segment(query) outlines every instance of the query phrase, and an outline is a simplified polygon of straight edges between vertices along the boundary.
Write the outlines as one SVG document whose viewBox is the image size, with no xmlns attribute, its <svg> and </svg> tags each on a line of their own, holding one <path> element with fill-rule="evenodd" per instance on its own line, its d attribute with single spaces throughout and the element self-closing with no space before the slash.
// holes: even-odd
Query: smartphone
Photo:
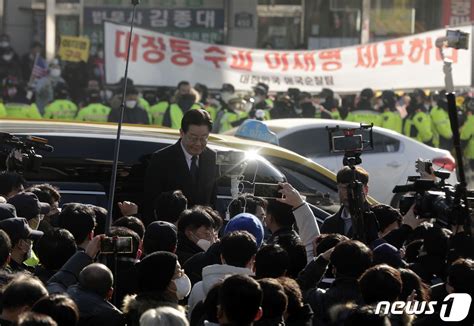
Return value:
<svg viewBox="0 0 474 326">
<path fill-rule="evenodd" d="M 102 239 L 101 244 L 101 251 L 99 251 L 103 254 L 114 254 L 114 249 L 116 248 L 117 255 L 118 254 L 129 254 L 133 252 L 132 247 L 132 237 L 106 237 Z"/>
<path fill-rule="evenodd" d="M 362 151 L 363 149 L 362 135 L 353 135 L 351 136 L 334 136 L 332 139 L 333 151 L 336 152 L 359 151 Z"/>
<path fill-rule="evenodd" d="M 254 183 L 254 196 L 266 198 L 282 198 L 282 194 L 278 191 L 282 189 L 281 188 L 280 185 L 276 184 L 266 183 Z"/>
</svg>

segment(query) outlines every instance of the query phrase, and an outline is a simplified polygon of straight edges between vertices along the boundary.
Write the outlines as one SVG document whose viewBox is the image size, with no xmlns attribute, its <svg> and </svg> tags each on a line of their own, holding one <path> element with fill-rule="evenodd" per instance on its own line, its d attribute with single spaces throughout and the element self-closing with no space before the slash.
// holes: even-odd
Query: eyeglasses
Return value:
<svg viewBox="0 0 474 326">
<path fill-rule="evenodd" d="M 203 143 L 207 143 L 209 138 L 209 135 L 203 136 L 197 137 L 199 136 L 186 135 L 186 139 L 187 138 L 189 142 L 194 143 L 199 143 L 197 142 Z"/>
</svg>

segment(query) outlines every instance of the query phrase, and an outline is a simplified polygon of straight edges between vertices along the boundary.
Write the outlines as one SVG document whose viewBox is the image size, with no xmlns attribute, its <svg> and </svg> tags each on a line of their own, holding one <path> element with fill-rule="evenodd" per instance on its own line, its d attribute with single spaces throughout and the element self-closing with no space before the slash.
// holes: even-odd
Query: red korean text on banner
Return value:
<svg viewBox="0 0 474 326">
<path fill-rule="evenodd" d="M 172 52 L 174 53 L 171 58 L 171 62 L 176 65 L 182 66 L 186 66 L 190 65 L 193 61 L 190 48 L 190 43 L 188 40 L 180 39 L 170 38 L 169 43 L 170 41 L 170 47 Z"/>
<path fill-rule="evenodd" d="M 115 46 L 114 53 L 117 58 L 121 58 L 126 60 L 127 56 L 127 49 L 128 49 L 130 33 L 121 31 L 116 31 L 115 36 Z M 135 62 L 137 61 L 137 57 L 139 40 L 139 36 L 135 33 L 132 38 L 130 53 L 131 53 L 130 61 Z"/>
<path fill-rule="evenodd" d="M 373 68 L 377 65 L 378 61 L 378 59 L 377 44 L 368 44 L 370 45 L 361 46 L 357 47 L 357 62 L 355 67 L 369 68 Z"/>
<path fill-rule="evenodd" d="M 273 52 L 269 52 L 271 53 L 266 53 L 264 56 L 265 61 L 268 69 L 272 70 L 276 70 L 278 69 L 282 71 L 287 71 L 288 69 L 288 62 L 287 53 Z"/>
<path fill-rule="evenodd" d="M 300 53 L 296 52 L 298 53 L 294 53 L 294 61 L 293 70 L 315 71 L 316 69 L 315 53 L 314 52 L 306 53 Z"/>
<path fill-rule="evenodd" d="M 402 39 L 400 40 L 396 40 L 383 42 L 384 48 L 384 59 L 381 63 L 382 66 L 386 66 L 401 65 L 403 64 L 404 53 L 403 48 L 404 40 Z"/>
<path fill-rule="evenodd" d="M 163 37 L 142 36 L 145 41 L 142 46 L 145 50 L 143 53 L 143 59 L 148 63 L 152 63 L 154 64 L 162 62 L 165 58 L 165 54 L 166 48 Z"/>
<path fill-rule="evenodd" d="M 215 68 L 220 69 L 221 67 L 221 62 L 226 62 L 227 58 L 226 56 L 226 52 L 224 50 L 217 46 L 210 46 L 204 50 L 205 54 L 204 59 L 213 63 Z"/>
<path fill-rule="evenodd" d="M 341 51 L 340 49 L 337 49 L 333 50 L 322 51 L 319 53 L 319 57 L 322 62 L 322 70 L 325 71 L 334 71 L 338 70 L 342 68 L 341 55 Z"/>
<path fill-rule="evenodd" d="M 239 50 L 238 49 L 237 54 L 232 54 L 232 62 L 230 66 L 233 69 L 239 70 L 252 71 L 253 63 L 252 55 L 252 51 L 247 51 Z"/>
<path fill-rule="evenodd" d="M 412 63 L 419 63 L 423 58 L 423 63 L 426 65 L 430 64 L 430 54 L 433 47 L 431 38 L 426 38 L 424 39 L 420 38 L 416 38 L 410 41 L 410 50 L 408 58 Z M 433 49 L 437 51 L 436 48 Z"/>
</svg>

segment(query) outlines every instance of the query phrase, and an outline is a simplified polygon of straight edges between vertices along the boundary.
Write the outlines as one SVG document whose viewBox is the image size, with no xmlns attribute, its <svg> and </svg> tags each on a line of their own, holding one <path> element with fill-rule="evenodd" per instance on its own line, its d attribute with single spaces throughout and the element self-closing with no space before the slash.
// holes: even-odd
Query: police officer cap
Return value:
<svg viewBox="0 0 474 326">
<path fill-rule="evenodd" d="M 319 94 L 318 95 L 319 98 L 325 98 L 323 99 L 332 98 L 334 97 L 334 91 L 328 88 L 323 88 Z"/>
<path fill-rule="evenodd" d="M 469 111 L 474 113 L 474 98 L 472 97 L 466 97 L 465 102 L 464 100 L 464 105 L 465 109 Z"/>
<path fill-rule="evenodd" d="M 258 84 L 257 82 L 257 87 L 260 87 L 264 89 L 267 94 L 269 90 L 269 86 L 266 83 L 260 82 Z"/>
<path fill-rule="evenodd" d="M 421 97 L 423 99 L 427 98 L 426 97 L 426 96 L 425 92 L 421 89 L 418 88 L 414 90 L 412 94 L 415 97 Z"/>
<path fill-rule="evenodd" d="M 383 91 L 381 96 L 383 101 L 384 105 L 389 106 L 394 106 L 396 101 L 396 96 L 394 92 L 390 90 L 386 90 L 384 91 Z"/>
<path fill-rule="evenodd" d="M 374 96 L 374 91 L 370 88 L 366 88 L 361 91 L 360 96 L 363 99 L 369 100 L 372 99 Z"/>
</svg>

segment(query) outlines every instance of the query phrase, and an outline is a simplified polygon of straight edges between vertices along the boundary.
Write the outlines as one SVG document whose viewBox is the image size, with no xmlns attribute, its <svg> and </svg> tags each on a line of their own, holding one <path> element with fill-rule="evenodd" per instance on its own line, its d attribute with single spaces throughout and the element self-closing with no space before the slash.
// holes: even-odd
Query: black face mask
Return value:
<svg viewBox="0 0 474 326">
<path fill-rule="evenodd" d="M 194 100 L 190 99 L 183 98 L 185 99 L 179 99 L 177 103 L 180 108 L 184 111 L 185 111 L 189 110 L 194 103 Z"/>
<path fill-rule="evenodd" d="M 302 111 L 302 113 L 301 113 L 303 117 L 309 117 L 313 118 L 315 116 L 316 110 L 312 103 L 308 102 L 300 104 L 300 107 Z"/>
</svg>

